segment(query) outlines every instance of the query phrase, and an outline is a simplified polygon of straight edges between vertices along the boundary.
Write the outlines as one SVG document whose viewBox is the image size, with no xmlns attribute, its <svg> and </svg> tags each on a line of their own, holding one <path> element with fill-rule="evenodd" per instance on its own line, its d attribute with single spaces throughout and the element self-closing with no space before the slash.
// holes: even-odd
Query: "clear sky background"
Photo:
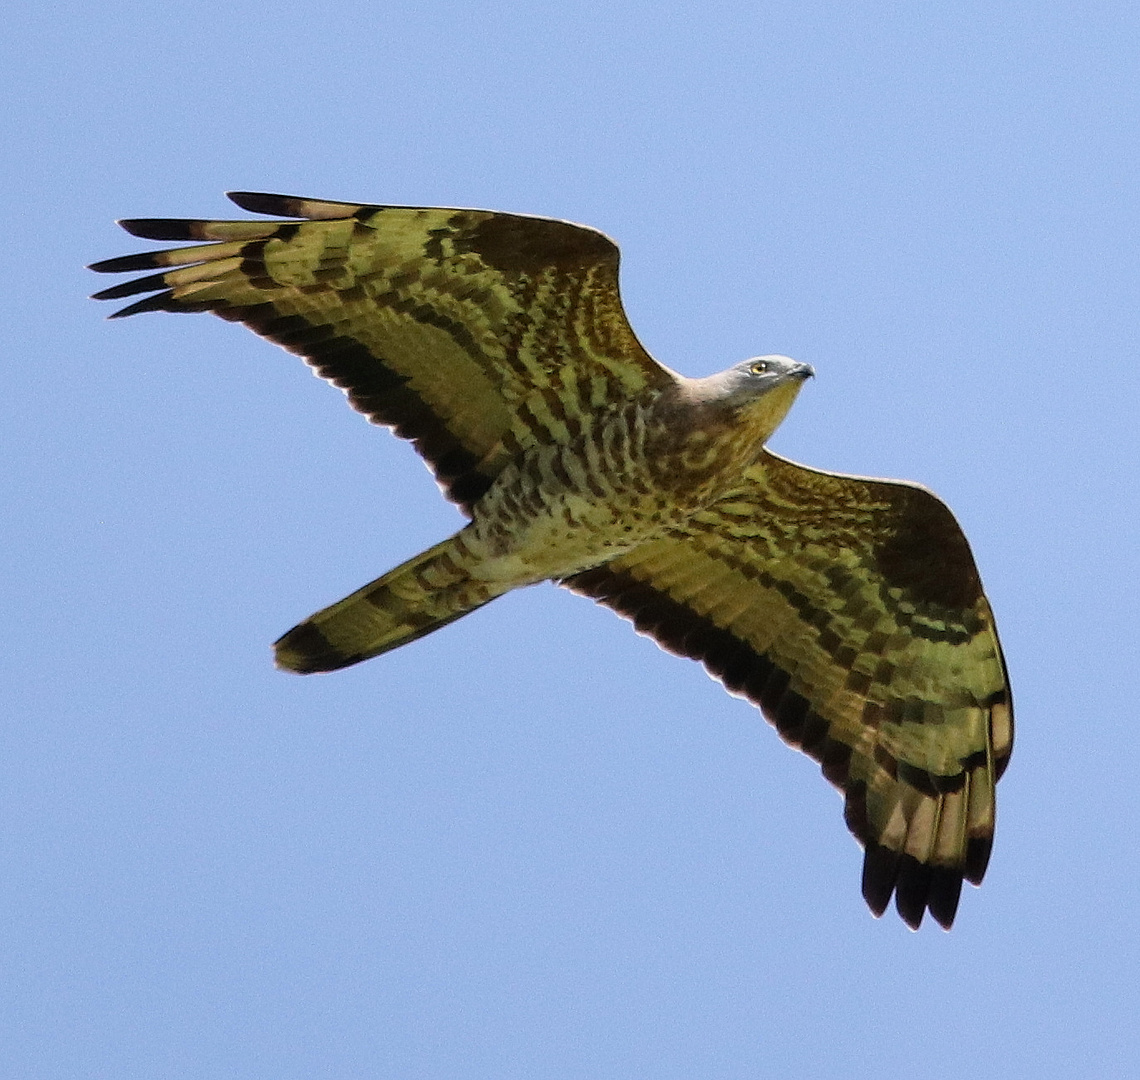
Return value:
<svg viewBox="0 0 1140 1080">
<path fill-rule="evenodd" d="M 0 46 L 0 169 L 3 173 L 0 724 L 0 1076 L 17 1078 L 526 1080 L 530 1078 L 1103 1077 L 1140 1074 L 1140 813 L 1136 706 L 1140 20 L 1135 2 L 473 3 L 49 3 L 12 0 Z M 755 710 L 603 609 L 547 585 L 511 596 L 408 648 L 334 676 L 301 678 L 275 672 L 268 646 L 283 630 L 455 529 L 460 521 L 409 448 L 355 414 L 295 358 L 218 319 L 151 315 L 109 324 L 84 263 L 147 248 L 114 227 L 117 216 L 229 216 L 224 189 L 266 190 L 345 200 L 489 207 L 586 221 L 619 240 L 627 310 L 645 345 L 668 366 L 698 376 L 762 352 L 785 352 L 817 368 L 772 448 L 817 467 L 921 480 L 949 501 L 970 537 L 1003 633 L 1019 723 L 1013 761 L 1000 788 L 998 841 L 984 888 L 966 890 L 953 932 L 870 918 L 859 895 L 860 854 L 816 765 L 786 748 Z"/>
</svg>

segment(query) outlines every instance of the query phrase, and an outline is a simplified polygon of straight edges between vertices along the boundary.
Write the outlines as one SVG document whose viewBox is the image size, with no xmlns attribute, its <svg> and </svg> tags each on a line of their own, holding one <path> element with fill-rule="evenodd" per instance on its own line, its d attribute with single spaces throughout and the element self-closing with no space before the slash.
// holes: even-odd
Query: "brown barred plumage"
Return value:
<svg viewBox="0 0 1140 1080">
<path fill-rule="evenodd" d="M 614 243 L 594 230 L 553 220 L 472 210 L 370 206 L 240 192 L 230 197 L 244 209 L 298 221 L 131 220 L 122 226 L 141 238 L 202 243 L 97 263 L 102 272 L 158 271 L 97 293 L 100 300 L 150 294 L 116 313 L 212 310 L 296 352 L 372 420 L 413 441 L 445 491 L 472 520 L 459 533 L 297 626 L 277 642 L 278 664 L 295 672 L 330 671 L 406 644 L 516 587 L 551 579 L 613 608 L 671 652 L 697 659 L 730 690 L 754 701 L 787 741 L 817 759 L 828 779 L 846 794 L 846 823 L 865 848 L 863 893 L 877 915 L 893 896 L 903 920 L 917 928 L 927 910 L 947 929 L 955 918 L 962 881 L 981 882 L 993 842 L 995 785 L 1011 753 L 1013 726 L 1008 683 L 994 624 L 968 545 L 947 507 L 919 486 L 823 473 L 780 459 L 762 449 L 811 369 L 781 357 L 758 358 L 706 379 L 686 379 L 657 364 L 639 344 L 621 309 Z"/>
</svg>

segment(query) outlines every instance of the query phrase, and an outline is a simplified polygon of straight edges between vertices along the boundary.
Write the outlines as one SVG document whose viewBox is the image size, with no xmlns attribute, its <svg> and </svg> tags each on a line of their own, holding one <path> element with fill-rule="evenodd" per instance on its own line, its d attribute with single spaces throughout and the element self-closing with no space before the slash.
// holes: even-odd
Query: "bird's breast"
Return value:
<svg viewBox="0 0 1140 1080">
<path fill-rule="evenodd" d="M 672 429 L 650 412 L 629 408 L 585 429 L 577 439 L 540 445 L 506 467 L 474 509 L 473 520 L 465 532 L 483 560 L 478 574 L 519 583 L 567 576 L 603 562 L 678 527 L 732 485 L 758 450 L 724 425 Z"/>
</svg>

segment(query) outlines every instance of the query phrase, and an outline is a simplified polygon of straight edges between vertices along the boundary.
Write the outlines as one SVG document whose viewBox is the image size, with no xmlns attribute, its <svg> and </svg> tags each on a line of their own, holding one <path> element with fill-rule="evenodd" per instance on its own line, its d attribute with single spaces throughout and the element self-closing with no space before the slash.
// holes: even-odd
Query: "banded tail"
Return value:
<svg viewBox="0 0 1140 1080">
<path fill-rule="evenodd" d="M 291 629 L 275 643 L 277 667 L 299 673 L 326 672 L 346 667 L 396 648 L 451 623 L 498 596 L 507 589 L 472 579 L 462 564 L 462 551 L 454 536 L 424 552 Z"/>
</svg>

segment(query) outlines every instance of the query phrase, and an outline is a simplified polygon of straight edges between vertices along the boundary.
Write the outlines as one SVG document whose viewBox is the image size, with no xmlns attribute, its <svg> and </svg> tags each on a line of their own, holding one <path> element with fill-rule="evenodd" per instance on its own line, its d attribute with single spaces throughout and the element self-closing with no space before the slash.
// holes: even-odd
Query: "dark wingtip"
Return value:
<svg viewBox="0 0 1140 1080">
<path fill-rule="evenodd" d="M 898 854 L 878 844 L 868 841 L 865 851 L 862 878 L 862 894 L 872 913 L 878 918 L 884 913 L 888 905 L 897 880 L 899 861 Z"/>
<path fill-rule="evenodd" d="M 334 648 L 315 624 L 306 621 L 291 629 L 274 644 L 276 665 L 280 669 L 300 674 L 307 674 L 334 671 L 354 664 L 365 658 L 359 655 L 346 656 Z"/>
<path fill-rule="evenodd" d="M 992 850 L 993 841 L 992 836 L 970 838 L 967 845 L 965 870 L 964 874 L 965 878 L 975 885 L 980 884 L 985 874 Z"/>
<path fill-rule="evenodd" d="M 920 862 L 912 856 L 899 854 L 878 844 L 868 843 L 865 854 L 862 885 L 863 896 L 876 918 L 884 913 L 893 893 L 898 914 L 910 929 L 918 931 L 927 910 L 943 929 L 950 930 L 958 909 L 963 879 L 962 872 L 953 868 L 935 867 Z"/>
<path fill-rule="evenodd" d="M 930 866 L 920 862 L 912 856 L 904 854 L 900 859 L 895 889 L 896 908 L 903 921 L 913 930 L 919 929 L 927 909 L 932 877 L 932 870 Z"/>
<path fill-rule="evenodd" d="M 950 930 L 953 924 L 959 903 L 963 881 L 961 871 L 942 867 L 933 869 L 928 893 L 927 902 L 930 914 L 944 930 Z"/>
<path fill-rule="evenodd" d="M 152 292 L 168 287 L 164 274 L 158 274 L 120 283 L 92 294 L 92 299 L 103 300 L 118 299 L 144 292 Z"/>
<path fill-rule="evenodd" d="M 297 210 L 299 204 L 305 200 L 297 196 L 243 191 L 226 191 L 226 196 L 239 207 L 250 212 L 274 216 L 303 217 Z"/>
<path fill-rule="evenodd" d="M 87 269 L 101 273 L 111 273 L 134 272 L 156 268 L 155 252 L 146 252 L 103 260 L 90 264 Z"/>
<path fill-rule="evenodd" d="M 176 241 L 201 239 L 201 227 L 207 223 L 199 219 L 188 219 L 142 218 L 118 220 L 117 224 L 132 235 L 144 239 L 168 241 Z"/>
<path fill-rule="evenodd" d="M 191 312 L 209 310 L 205 305 L 186 304 L 174 302 L 171 290 L 166 290 L 145 298 L 112 313 L 108 318 L 113 319 L 122 318 L 141 313 L 157 311 L 163 311 L 175 313 L 187 313 Z M 93 298 L 97 299 L 110 298 L 96 293 Z"/>
</svg>

